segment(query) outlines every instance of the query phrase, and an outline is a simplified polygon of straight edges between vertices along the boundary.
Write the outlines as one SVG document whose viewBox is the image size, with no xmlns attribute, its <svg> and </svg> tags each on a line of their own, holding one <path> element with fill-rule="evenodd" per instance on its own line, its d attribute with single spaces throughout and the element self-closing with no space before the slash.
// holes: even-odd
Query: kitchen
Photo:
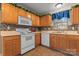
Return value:
<svg viewBox="0 0 79 59">
<path fill-rule="evenodd" d="M 78 56 L 79 54 L 79 4 L 75 3 L 37 3 L 39 4 L 31 3 L 1 3 L 0 6 L 0 56 Z"/>
</svg>

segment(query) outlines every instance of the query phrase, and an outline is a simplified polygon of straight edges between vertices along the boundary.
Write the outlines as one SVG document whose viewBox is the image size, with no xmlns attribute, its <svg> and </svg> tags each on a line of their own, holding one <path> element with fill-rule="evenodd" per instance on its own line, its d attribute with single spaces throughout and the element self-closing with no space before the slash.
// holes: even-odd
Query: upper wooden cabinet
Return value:
<svg viewBox="0 0 79 59">
<path fill-rule="evenodd" d="M 38 16 L 34 14 L 32 14 L 32 26 L 40 26 L 40 20 L 39 16 Z"/>
<path fill-rule="evenodd" d="M 26 17 L 27 14 L 26 14 L 24 10 L 20 8 L 16 8 L 18 16 Z"/>
<path fill-rule="evenodd" d="M 14 24 L 18 25 L 18 16 L 22 16 L 26 18 L 32 19 L 32 26 L 50 26 L 52 22 L 51 16 L 49 15 L 42 16 L 40 17 L 36 15 L 24 10 L 20 8 L 18 8 L 14 6 L 11 4 L 6 3 L 2 3 L 1 7 L 2 5 L 2 18 L 1 23 L 10 24 Z"/>
<path fill-rule="evenodd" d="M 22 16 L 28 18 L 32 19 L 31 18 L 31 13 L 19 8 L 17 8 L 17 10 L 18 16 Z"/>
<path fill-rule="evenodd" d="M 17 16 L 17 11 L 15 7 L 15 6 L 12 5 L 7 3 L 2 3 L 2 22 L 1 20 L 2 23 L 11 24 L 17 24 L 18 17 Z"/>
<path fill-rule="evenodd" d="M 1 23 L 10 24 L 18 24 L 18 16 L 21 16 L 31 19 L 31 13 L 24 10 L 16 7 L 11 4 L 5 3 L 4 2 L 1 6 L 2 8 L 2 18 Z"/>
<path fill-rule="evenodd" d="M 75 8 L 72 8 L 71 13 L 71 17 L 72 25 L 79 24 L 79 7 Z"/>
<path fill-rule="evenodd" d="M 41 16 L 40 21 L 40 25 L 43 26 L 51 26 L 52 22 L 51 16 L 49 15 L 44 15 L 46 16 Z"/>
</svg>

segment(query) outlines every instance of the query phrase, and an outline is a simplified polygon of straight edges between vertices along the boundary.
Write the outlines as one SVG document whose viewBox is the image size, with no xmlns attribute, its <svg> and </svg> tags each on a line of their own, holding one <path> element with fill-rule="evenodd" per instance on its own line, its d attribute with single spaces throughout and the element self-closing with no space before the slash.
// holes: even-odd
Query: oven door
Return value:
<svg viewBox="0 0 79 59">
<path fill-rule="evenodd" d="M 34 48 L 35 48 L 35 43 L 34 36 L 32 35 L 25 35 L 23 36 L 22 34 L 21 39 L 21 54 L 22 54 Z"/>
</svg>

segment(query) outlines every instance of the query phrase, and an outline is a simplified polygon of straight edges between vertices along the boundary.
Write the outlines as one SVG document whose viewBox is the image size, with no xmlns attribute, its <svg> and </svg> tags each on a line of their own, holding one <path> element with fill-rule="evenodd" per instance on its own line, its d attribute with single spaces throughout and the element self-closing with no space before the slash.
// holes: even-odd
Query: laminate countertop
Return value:
<svg viewBox="0 0 79 59">
<path fill-rule="evenodd" d="M 47 33 L 45 32 L 52 34 L 58 34 L 69 35 L 79 35 L 78 31 L 42 31 L 42 33 Z"/>
<path fill-rule="evenodd" d="M 57 34 L 70 35 L 79 35 L 79 33 L 76 31 L 40 31 L 36 32 L 31 32 L 34 33 L 48 33 L 53 34 Z M 20 35 L 20 33 L 15 31 L 0 31 L 0 35 L 3 36 L 9 36 L 16 35 Z"/>
<path fill-rule="evenodd" d="M 15 31 L 0 31 L 0 35 L 3 36 L 11 36 L 16 35 L 20 35 L 20 33 Z"/>
<path fill-rule="evenodd" d="M 78 31 L 41 31 L 37 32 L 32 32 L 35 33 L 45 33 L 56 34 L 68 35 L 79 35 Z"/>
<path fill-rule="evenodd" d="M 31 32 L 34 33 L 41 33 L 41 31 L 37 31 L 39 32 Z"/>
</svg>

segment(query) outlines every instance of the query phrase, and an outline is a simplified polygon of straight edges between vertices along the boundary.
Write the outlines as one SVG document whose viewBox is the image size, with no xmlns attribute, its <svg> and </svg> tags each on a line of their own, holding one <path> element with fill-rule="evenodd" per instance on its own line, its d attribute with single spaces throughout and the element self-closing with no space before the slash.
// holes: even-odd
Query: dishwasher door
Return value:
<svg viewBox="0 0 79 59">
<path fill-rule="evenodd" d="M 50 38 L 49 40 L 50 36 L 49 38 L 50 34 L 49 33 L 43 32 L 41 35 L 41 44 L 45 46 L 50 47 Z"/>
</svg>

